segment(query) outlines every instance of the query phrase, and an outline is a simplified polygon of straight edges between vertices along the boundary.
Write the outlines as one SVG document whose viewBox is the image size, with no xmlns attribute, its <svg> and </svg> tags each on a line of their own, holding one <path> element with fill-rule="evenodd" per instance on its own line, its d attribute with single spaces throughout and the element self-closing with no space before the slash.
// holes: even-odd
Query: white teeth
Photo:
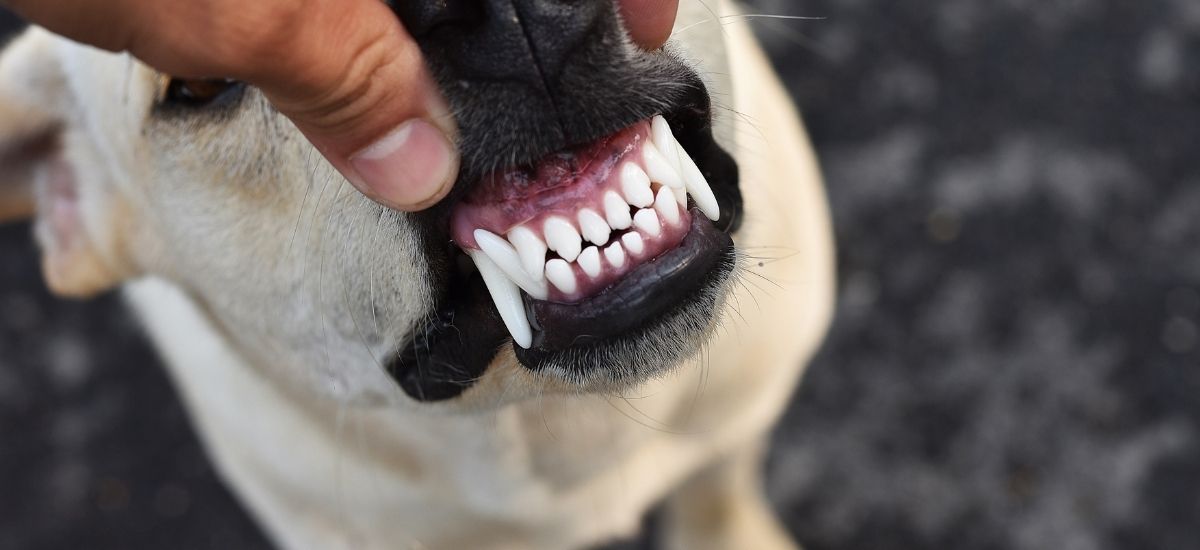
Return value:
<svg viewBox="0 0 1200 550">
<path fill-rule="evenodd" d="M 654 196 L 650 186 L 651 181 L 645 172 L 633 162 L 626 162 L 623 167 L 620 176 L 621 188 L 625 198 L 629 204 L 641 208 L 647 207 L 653 204 Z"/>
<path fill-rule="evenodd" d="M 716 198 L 707 181 L 693 160 L 688 155 L 684 154 L 679 156 L 683 167 L 682 172 L 686 189 L 703 213 L 712 221 L 718 221 L 720 214 L 719 208 Z"/>
<path fill-rule="evenodd" d="M 509 240 L 517 251 L 523 267 L 528 274 L 538 280 L 544 280 L 544 267 L 547 245 L 537 233 L 523 226 L 518 226 L 508 233 Z"/>
<path fill-rule="evenodd" d="M 628 229 L 632 224 L 632 219 L 629 212 L 629 204 L 619 195 L 613 191 L 608 191 L 604 197 L 604 204 L 606 220 L 609 225 L 614 229 Z"/>
<path fill-rule="evenodd" d="M 481 251 L 468 249 L 467 251 L 483 278 L 495 305 L 506 327 L 512 336 L 514 342 L 523 348 L 530 348 L 532 341 L 532 331 L 519 289 L 487 255 Z"/>
<path fill-rule="evenodd" d="M 680 217 L 679 207 L 675 196 L 670 188 L 661 187 L 656 197 L 654 208 L 660 218 L 670 225 L 676 225 L 680 221 Z"/>
<path fill-rule="evenodd" d="M 535 299 L 544 299 L 548 296 L 545 281 L 540 277 L 533 277 L 524 268 L 517 251 L 508 241 L 488 231 L 478 228 L 474 233 L 475 240 L 482 250 L 495 265 L 515 284 Z"/>
<path fill-rule="evenodd" d="M 677 201 L 680 206 L 686 208 L 688 195 L 686 189 L 671 189 Z"/>
<path fill-rule="evenodd" d="M 634 216 L 634 223 L 637 228 L 645 232 L 652 237 L 658 237 L 661 233 L 662 229 L 658 215 L 651 209 L 641 209 Z"/>
<path fill-rule="evenodd" d="M 630 253 L 636 255 L 640 255 L 644 250 L 644 242 L 642 236 L 636 232 L 630 232 L 623 235 L 621 240 L 626 250 Z"/>
<path fill-rule="evenodd" d="M 585 209 L 579 212 L 578 217 L 583 236 L 587 238 L 590 242 L 600 245 L 605 244 L 608 240 L 610 235 L 611 229 L 607 221 L 596 212 L 590 209 Z"/>
<path fill-rule="evenodd" d="M 643 147 L 643 158 L 647 175 L 653 181 L 674 189 L 684 189 L 683 180 L 673 164 L 667 160 L 652 142 L 646 142 Z"/>
<path fill-rule="evenodd" d="M 546 263 L 546 276 L 552 284 L 565 294 L 573 294 L 576 290 L 577 285 L 575 274 L 569 263 L 561 259 L 553 259 Z"/>
<path fill-rule="evenodd" d="M 626 259 L 625 251 L 620 242 L 615 242 L 604 250 L 605 257 L 612 266 L 619 269 L 624 266 Z"/>
<path fill-rule="evenodd" d="M 656 116 L 652 121 L 652 140 L 657 148 L 673 167 L 677 173 L 682 174 L 682 165 L 679 158 L 683 152 L 674 137 L 669 125 L 662 116 Z"/>
<path fill-rule="evenodd" d="M 589 277 L 594 278 L 600 274 L 601 270 L 600 250 L 595 246 L 591 246 L 582 251 L 577 261 L 581 268 Z"/>
<path fill-rule="evenodd" d="M 546 220 L 544 227 L 547 243 L 550 249 L 555 251 L 560 256 L 568 262 L 574 261 L 581 250 L 581 235 L 569 221 L 563 218 L 555 216 Z"/>
</svg>

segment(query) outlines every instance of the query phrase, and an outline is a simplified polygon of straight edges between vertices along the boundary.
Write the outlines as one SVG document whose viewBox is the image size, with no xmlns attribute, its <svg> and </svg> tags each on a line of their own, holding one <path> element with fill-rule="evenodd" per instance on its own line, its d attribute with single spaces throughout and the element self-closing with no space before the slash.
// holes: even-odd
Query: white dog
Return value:
<svg viewBox="0 0 1200 550">
<path fill-rule="evenodd" d="M 729 5 L 684 1 L 675 36 L 664 52 L 643 52 L 631 46 L 610 0 L 485 0 L 477 3 L 401 2 L 397 14 L 417 38 L 454 112 L 464 165 L 453 195 L 432 211 L 412 215 L 386 210 L 355 193 L 255 90 L 235 82 L 173 80 L 127 57 L 85 47 L 34 28 L 12 43 L 0 60 L 0 216 L 34 215 L 47 283 L 62 296 L 87 296 L 120 284 L 160 351 L 218 470 L 274 541 L 285 548 L 580 548 L 633 534 L 646 510 L 665 502 L 664 541 L 672 548 L 770 549 L 795 547 L 762 497 L 760 464 L 767 436 L 827 326 L 833 293 L 832 250 L 826 205 L 816 164 L 789 100 L 750 34 Z"/>
</svg>

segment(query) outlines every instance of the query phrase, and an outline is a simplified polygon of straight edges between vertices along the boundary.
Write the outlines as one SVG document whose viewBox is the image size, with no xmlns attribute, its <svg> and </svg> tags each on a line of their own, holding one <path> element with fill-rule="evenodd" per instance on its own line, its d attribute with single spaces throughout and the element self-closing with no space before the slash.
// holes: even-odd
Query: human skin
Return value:
<svg viewBox="0 0 1200 550">
<path fill-rule="evenodd" d="M 458 154 L 453 144 L 456 125 L 426 67 L 420 49 L 385 3 L 377 0 L 197 0 L 167 3 L 161 0 L 0 0 L 5 5 L 30 21 L 77 41 L 115 52 L 126 51 L 161 72 L 183 78 L 228 77 L 256 86 L 360 192 L 380 203 L 399 210 L 413 211 L 432 206 L 447 194 L 458 172 Z M 659 48 L 669 37 L 678 7 L 678 0 L 616 0 L 634 42 L 647 49 Z"/>
</svg>

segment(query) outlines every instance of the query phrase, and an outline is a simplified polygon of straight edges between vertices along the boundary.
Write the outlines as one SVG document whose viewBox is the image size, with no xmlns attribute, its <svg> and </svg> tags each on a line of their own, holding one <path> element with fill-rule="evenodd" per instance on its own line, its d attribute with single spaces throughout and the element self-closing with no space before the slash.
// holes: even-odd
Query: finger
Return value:
<svg viewBox="0 0 1200 550">
<path fill-rule="evenodd" d="M 424 64 L 419 50 L 387 5 L 377 0 L 198 0 L 165 3 L 159 0 L 7 0 L 12 7 L 32 21 L 71 38 L 110 50 L 128 51 L 154 68 L 177 76 L 238 78 L 257 86 L 355 186 L 370 197 L 393 208 L 412 210 L 432 205 L 447 192 L 457 172 L 458 156 L 452 142 L 455 126 Z"/>
<path fill-rule="evenodd" d="M 678 0 L 618 0 L 621 12 L 629 32 L 634 42 L 646 49 L 651 50 L 661 47 L 670 36 L 678 10 Z"/>
<path fill-rule="evenodd" d="M 370 197 L 393 208 L 412 211 L 433 205 L 449 191 L 458 170 L 458 155 L 450 137 L 455 134 L 454 122 L 424 63 L 420 50 L 385 4 L 376 0 L 327 0 L 314 2 L 317 8 L 289 27 L 295 32 L 284 38 L 285 61 L 262 59 L 256 65 L 273 68 L 250 78 L 353 184 Z M 270 50 L 263 57 L 279 56 Z"/>
</svg>

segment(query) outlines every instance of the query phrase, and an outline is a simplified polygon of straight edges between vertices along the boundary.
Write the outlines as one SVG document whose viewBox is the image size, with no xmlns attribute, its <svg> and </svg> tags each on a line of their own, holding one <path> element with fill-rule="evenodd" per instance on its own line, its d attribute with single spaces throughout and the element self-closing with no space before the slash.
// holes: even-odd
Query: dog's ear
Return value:
<svg viewBox="0 0 1200 550">
<path fill-rule="evenodd" d="M 72 167 L 62 159 L 60 141 L 70 113 L 69 91 L 63 65 L 55 51 L 60 39 L 42 29 L 32 28 L 11 43 L 0 55 L 0 222 L 35 218 L 35 235 L 41 248 L 43 273 L 50 290 L 65 296 L 86 297 L 108 289 L 120 282 L 116 272 L 98 251 L 81 205 L 79 188 Z"/>
<path fill-rule="evenodd" d="M 34 214 L 33 182 L 39 168 L 53 153 L 60 125 L 54 114 L 58 109 L 65 88 L 60 65 L 54 61 L 50 51 L 52 45 L 46 32 L 29 31 L 17 39 L 0 54 L 0 222 L 26 219 Z"/>
</svg>

